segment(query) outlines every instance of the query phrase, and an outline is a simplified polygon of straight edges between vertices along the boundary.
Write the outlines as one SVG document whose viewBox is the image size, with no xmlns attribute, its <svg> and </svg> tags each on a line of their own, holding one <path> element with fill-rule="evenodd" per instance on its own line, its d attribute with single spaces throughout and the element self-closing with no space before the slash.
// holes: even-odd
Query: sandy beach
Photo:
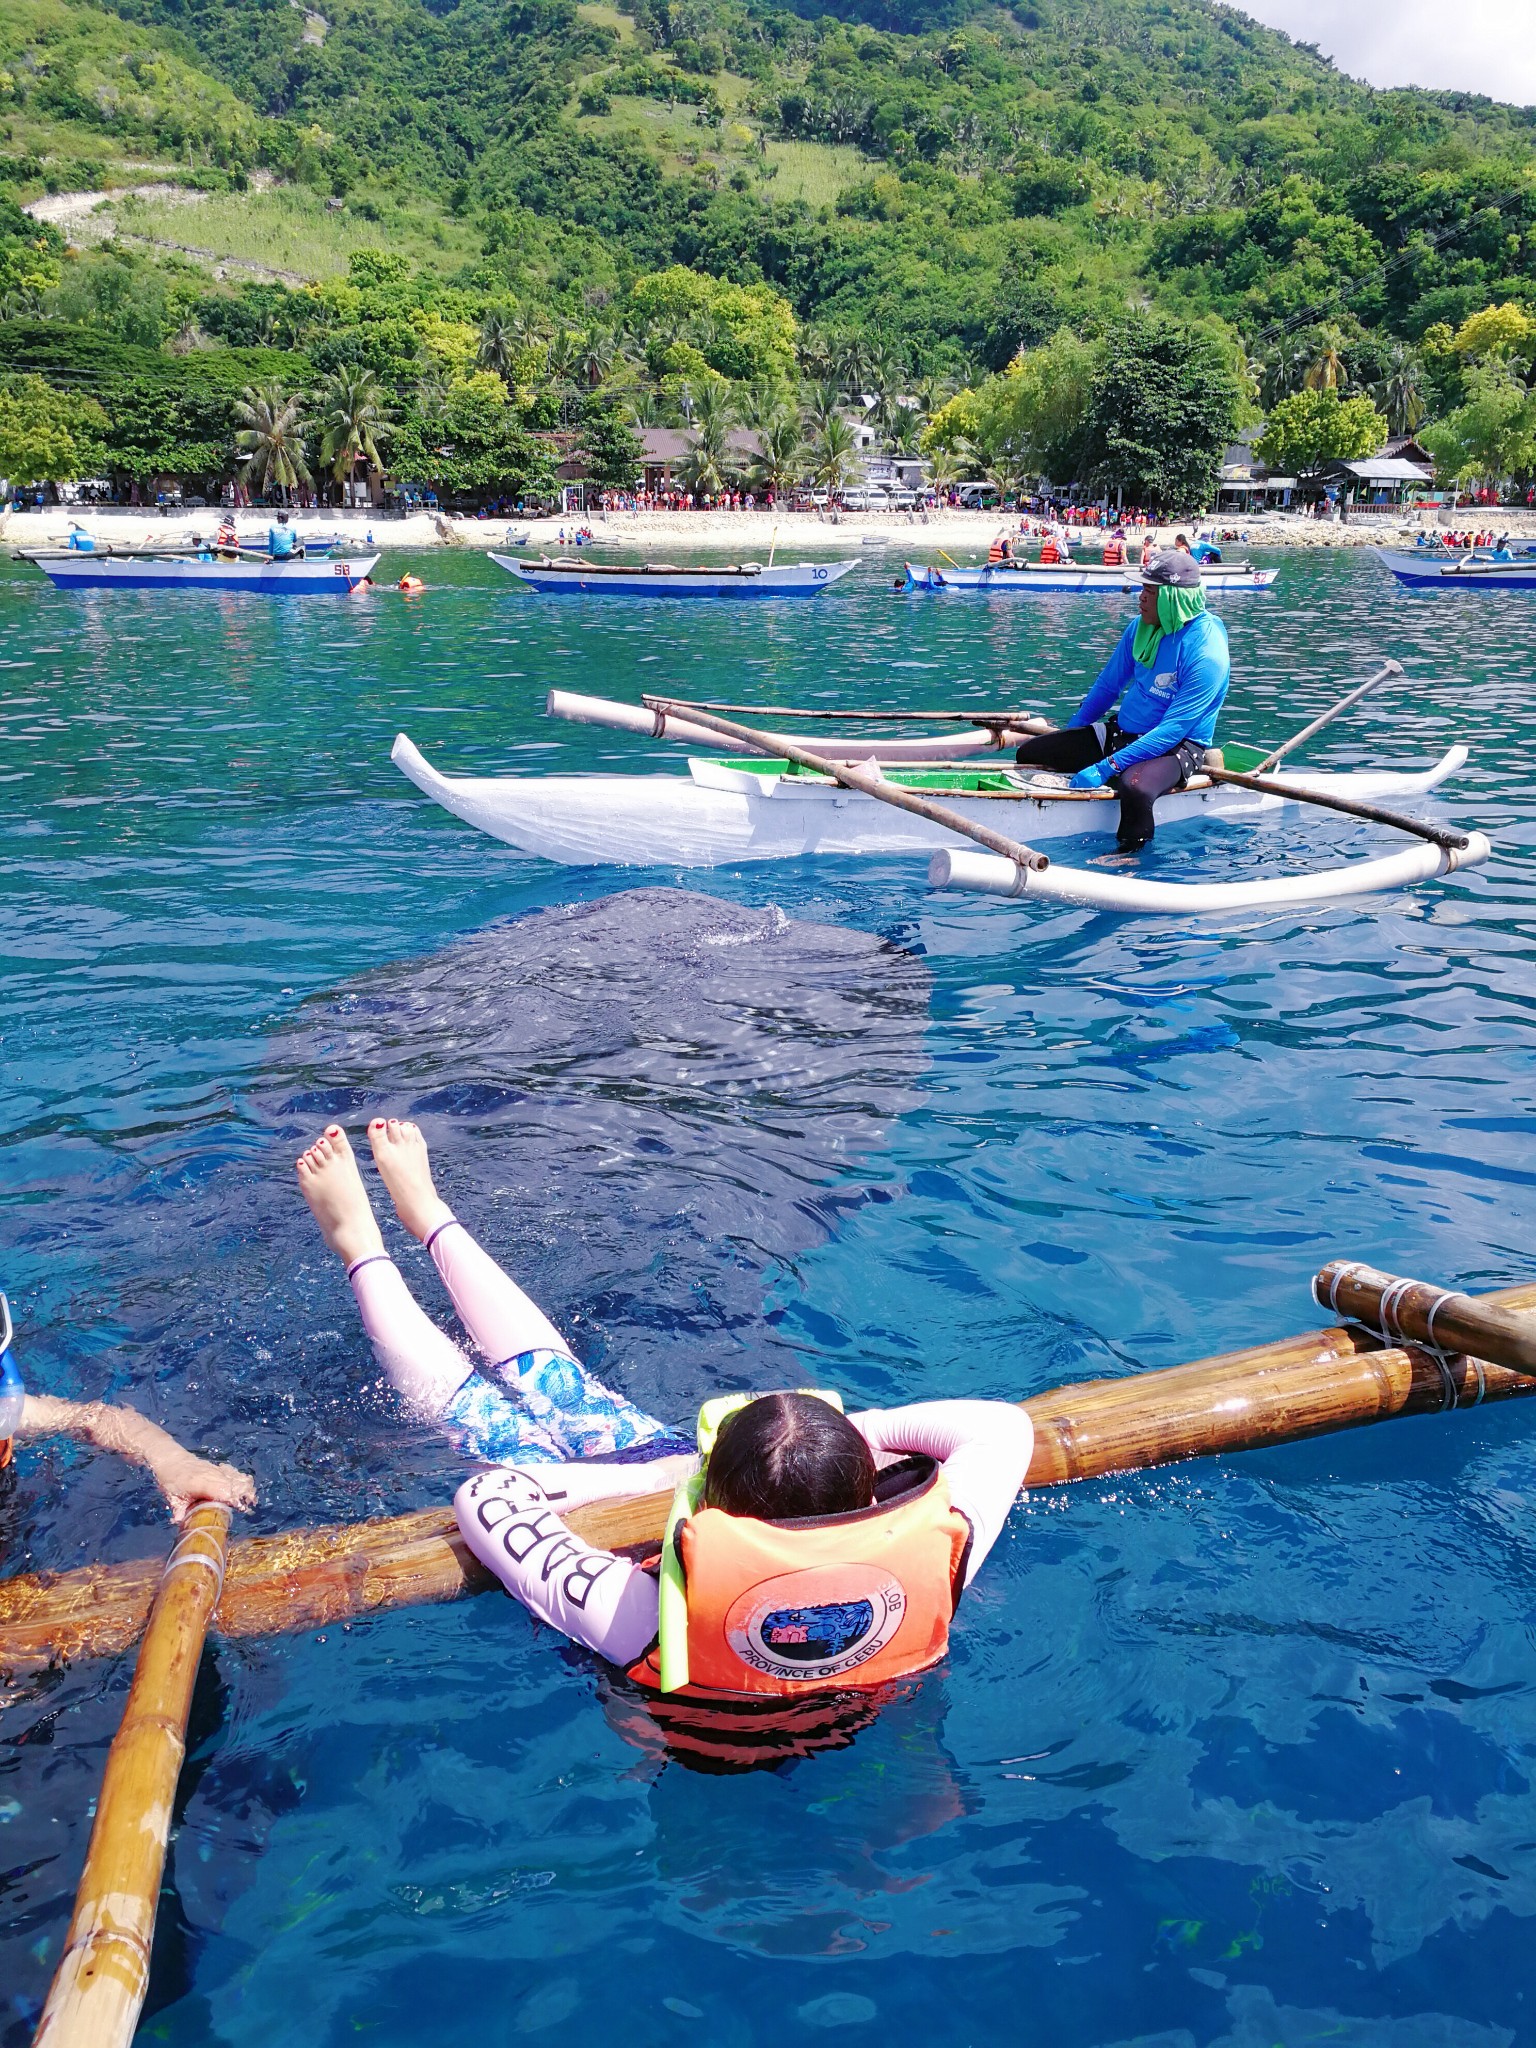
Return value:
<svg viewBox="0 0 1536 2048">
<path fill-rule="evenodd" d="M 937 559 L 942 550 L 962 560 L 983 558 L 994 535 L 1018 528 L 1016 519 L 999 513 L 945 508 L 928 513 L 840 514 L 749 512 L 615 512 L 508 521 L 417 512 L 403 517 L 326 509 L 296 513 L 292 522 L 298 536 L 347 534 L 360 552 L 389 553 L 452 546 L 558 552 L 561 537 L 589 525 L 595 547 L 625 553 L 714 549 L 744 560 L 766 560 L 772 548 L 780 559 L 882 549 L 893 561 Z M 0 518 L 0 543 L 21 550 L 62 545 L 74 523 L 100 541 L 125 546 L 178 546 L 213 535 L 221 515 L 215 510 L 160 516 L 152 509 L 50 507 L 41 512 L 14 510 Z M 1201 527 L 1239 531 L 1253 547 L 1346 547 L 1397 544 L 1436 524 L 1428 515 L 1357 514 L 1345 524 L 1280 513 L 1256 520 L 1233 515 L 1168 523 L 1153 530 L 1155 544 L 1170 544 L 1176 534 Z M 1454 525 L 1536 535 L 1536 513 L 1481 510 L 1459 512 Z M 264 544 L 272 513 L 250 509 L 234 515 L 242 540 Z M 1096 556 L 1103 534 L 1089 529 L 1083 545 Z"/>
</svg>

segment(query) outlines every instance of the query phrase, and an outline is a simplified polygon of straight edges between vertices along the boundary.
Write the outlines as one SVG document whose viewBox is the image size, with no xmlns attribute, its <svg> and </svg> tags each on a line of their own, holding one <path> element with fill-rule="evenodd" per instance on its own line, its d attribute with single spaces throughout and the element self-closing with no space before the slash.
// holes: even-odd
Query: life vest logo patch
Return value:
<svg viewBox="0 0 1536 2048">
<path fill-rule="evenodd" d="M 732 1602 L 725 1619 L 726 1637 L 733 1651 L 749 1668 L 776 1677 L 821 1682 L 847 1674 L 873 1658 L 896 1634 L 906 1611 L 906 1593 L 891 1572 L 872 1565 L 856 1564 L 792 1571 L 760 1583 Z"/>
</svg>

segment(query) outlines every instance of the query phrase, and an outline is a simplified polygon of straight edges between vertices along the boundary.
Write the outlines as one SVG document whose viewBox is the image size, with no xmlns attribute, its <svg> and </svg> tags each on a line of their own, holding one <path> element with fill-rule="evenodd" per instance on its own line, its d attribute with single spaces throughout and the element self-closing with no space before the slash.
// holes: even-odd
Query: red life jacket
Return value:
<svg viewBox="0 0 1536 2048">
<path fill-rule="evenodd" d="M 14 1440 L 7 1438 L 0 1441 L 0 1470 L 4 1470 L 11 1462 L 14 1452 Z"/>
<path fill-rule="evenodd" d="M 1103 553 L 1103 562 L 1105 566 L 1123 566 L 1126 560 L 1124 545 L 1118 541 L 1113 540 L 1106 542 Z"/>
<path fill-rule="evenodd" d="M 1054 539 L 1047 538 L 1042 545 L 1039 559 L 1042 564 L 1055 564 L 1059 563 L 1064 559 Z"/>
</svg>

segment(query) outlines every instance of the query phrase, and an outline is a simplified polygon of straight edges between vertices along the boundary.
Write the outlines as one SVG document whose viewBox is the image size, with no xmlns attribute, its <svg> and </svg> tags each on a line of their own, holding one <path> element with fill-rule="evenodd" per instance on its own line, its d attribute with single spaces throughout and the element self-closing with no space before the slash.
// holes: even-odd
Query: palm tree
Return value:
<svg viewBox="0 0 1536 2048">
<path fill-rule="evenodd" d="M 846 418 L 838 414 L 820 425 L 811 446 L 811 473 L 814 481 L 831 493 L 839 491 L 850 475 L 856 459 L 858 444 L 856 433 Z"/>
<path fill-rule="evenodd" d="M 717 495 L 727 488 L 730 460 L 727 417 L 723 411 L 716 411 L 706 421 L 701 415 L 697 426 L 696 437 L 681 466 L 681 479 L 686 489 L 694 493 L 695 498 Z"/>
<path fill-rule="evenodd" d="M 603 328 L 595 328 L 588 333 L 580 348 L 577 369 L 590 388 L 595 388 L 604 382 L 612 370 L 618 355 L 617 343 L 612 332 Z"/>
<path fill-rule="evenodd" d="M 1389 353 L 1385 374 L 1373 388 L 1373 397 L 1386 415 L 1394 435 L 1412 435 L 1424 419 L 1427 408 L 1421 361 L 1409 344 L 1397 343 Z"/>
<path fill-rule="evenodd" d="M 752 466 L 753 483 L 779 496 L 797 481 L 807 450 L 799 421 L 791 411 L 782 409 L 757 423 L 760 451 Z"/>
<path fill-rule="evenodd" d="M 385 406 L 383 388 L 371 371 L 341 370 L 333 373 L 313 396 L 317 411 L 314 426 L 321 436 L 320 454 L 338 488 L 349 480 L 359 459 L 365 462 L 372 474 L 379 475 L 384 467 L 378 446 L 391 432 L 391 418 Z"/>
<path fill-rule="evenodd" d="M 628 393 L 626 405 L 631 422 L 636 428 L 657 427 L 669 424 L 669 410 L 659 393 L 653 387 L 639 386 Z"/>
<path fill-rule="evenodd" d="M 692 415 L 693 424 L 701 433 L 717 429 L 722 437 L 726 437 L 737 422 L 737 408 L 731 387 L 723 380 L 711 379 L 701 390 L 695 403 Z"/>
<path fill-rule="evenodd" d="M 484 316 L 480 325 L 476 360 L 480 366 L 510 383 L 520 349 L 513 323 L 503 312 L 493 309 Z"/>
<path fill-rule="evenodd" d="M 805 395 L 804 410 L 808 424 L 819 431 L 825 428 L 833 421 L 843 420 L 845 403 L 842 388 L 836 380 L 828 379 L 811 385 Z"/>
<path fill-rule="evenodd" d="M 1347 344 L 1343 335 L 1337 327 L 1329 326 L 1320 330 L 1317 341 L 1317 353 L 1306 371 L 1304 381 L 1306 388 L 1313 390 L 1342 388 L 1348 381 L 1348 373 L 1343 351 Z"/>
<path fill-rule="evenodd" d="M 307 459 L 306 440 L 312 429 L 305 415 L 305 395 L 287 392 L 278 381 L 259 386 L 246 386 L 233 408 L 238 427 L 234 439 L 239 461 L 255 494 L 278 488 L 284 493 L 313 484 Z"/>
</svg>

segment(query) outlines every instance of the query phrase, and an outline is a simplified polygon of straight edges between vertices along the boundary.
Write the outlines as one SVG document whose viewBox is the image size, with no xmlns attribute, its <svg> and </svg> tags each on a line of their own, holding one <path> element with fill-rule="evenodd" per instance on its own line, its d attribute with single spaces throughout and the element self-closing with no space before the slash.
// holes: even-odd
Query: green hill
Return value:
<svg viewBox="0 0 1536 2048">
<path fill-rule="evenodd" d="M 1536 115 L 1462 95 L 1372 91 L 1234 10 L 1197 0 L 1041 0 L 1006 10 L 977 0 L 803 0 L 798 10 L 754 0 L 626 0 L 625 7 L 551 0 L 277 0 L 13 0 L 0 19 L 0 191 L 19 201 L 83 187 L 107 194 L 102 211 L 64 222 L 68 238 L 105 247 L 70 266 L 51 296 L 22 288 L 12 221 L 9 310 L 131 339 L 270 340 L 286 325 L 312 352 L 316 326 L 350 333 L 341 356 L 395 376 L 409 356 L 403 331 L 369 349 L 355 330 L 428 310 L 474 326 L 495 306 L 584 332 L 617 319 L 636 280 L 676 265 L 738 284 L 769 284 L 795 310 L 809 369 L 839 340 L 865 338 L 911 381 L 997 367 L 1066 326 L 1091 337 L 1139 306 L 1203 325 L 1269 366 L 1270 396 L 1290 385 L 1289 357 L 1329 328 L 1356 383 L 1384 376 L 1394 351 L 1498 301 L 1536 306 Z M 300 279 L 340 278 L 369 247 L 405 257 L 417 275 L 409 306 L 313 301 L 306 312 L 270 297 Z M 109 191 L 157 178 L 183 189 L 112 202 Z M 116 265 L 110 291 L 91 279 Z"/>
</svg>

